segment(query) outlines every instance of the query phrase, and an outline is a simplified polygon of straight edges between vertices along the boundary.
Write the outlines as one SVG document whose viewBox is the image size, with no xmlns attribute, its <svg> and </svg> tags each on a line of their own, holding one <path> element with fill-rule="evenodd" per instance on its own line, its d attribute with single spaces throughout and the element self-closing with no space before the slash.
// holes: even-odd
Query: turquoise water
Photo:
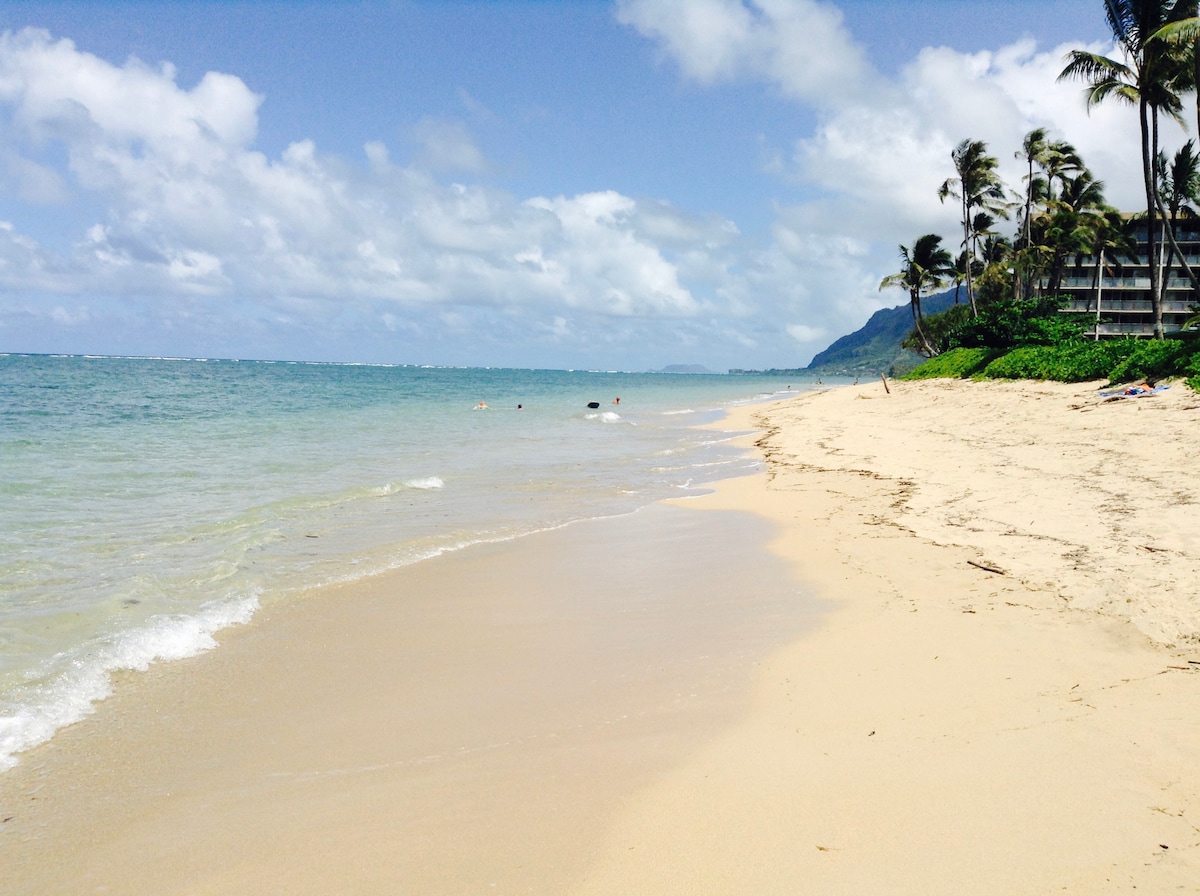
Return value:
<svg viewBox="0 0 1200 896">
<path fill-rule="evenodd" d="M 805 385 L 750 377 L 397 367 L 234 361 L 23 356 L 0 356 L 0 769 L 13 765 L 16 754 L 86 714 L 109 692 L 109 673 L 190 655 L 213 646 L 213 632 L 248 620 L 266 602 L 292 599 L 313 586 L 365 576 L 484 540 L 507 539 L 579 519 L 623 513 L 666 496 L 683 495 L 754 466 L 724 433 L 695 426 L 718 419 L 723 408 Z"/>
</svg>

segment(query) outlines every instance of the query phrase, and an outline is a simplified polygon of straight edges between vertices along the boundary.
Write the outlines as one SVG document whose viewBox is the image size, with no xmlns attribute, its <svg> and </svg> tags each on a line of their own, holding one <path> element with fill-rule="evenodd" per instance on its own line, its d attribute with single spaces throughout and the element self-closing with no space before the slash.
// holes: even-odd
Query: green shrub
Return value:
<svg viewBox="0 0 1200 896">
<path fill-rule="evenodd" d="M 944 311 L 923 317 L 922 327 L 926 337 L 937 352 L 942 353 L 953 347 L 950 342 L 951 335 L 970 318 L 970 306 L 965 304 L 954 304 Z M 923 354 L 923 345 L 914 328 L 902 342 L 902 347 L 919 354 Z"/>
<path fill-rule="evenodd" d="M 1038 379 L 1068 382 L 1078 382 L 1109 378 L 1110 374 L 1133 350 L 1132 340 L 1114 340 L 1101 342 L 1078 342 L 1052 346 L 1027 346 L 1015 349 L 991 362 L 984 370 L 984 376 L 991 378 L 1018 379 Z"/>
<path fill-rule="evenodd" d="M 945 347 L 984 347 L 998 349 L 1008 349 L 1020 346 L 1051 345 L 1080 341 L 1083 325 L 1078 319 L 1065 316 L 1058 313 L 1065 301 L 1058 297 L 1036 297 L 1017 301 L 1009 300 L 997 301 L 980 309 L 978 317 L 964 320 L 947 335 Z"/>
<path fill-rule="evenodd" d="M 996 358 L 987 365 L 983 373 L 986 378 L 1007 379 L 1030 379 L 1045 378 L 1044 373 L 1045 366 L 1044 361 L 1045 350 L 1039 347 L 1026 347 L 1016 349 Z"/>
<path fill-rule="evenodd" d="M 1189 377 L 1195 377 L 1200 378 L 1200 352 L 1192 354 L 1182 368 L 1182 373 Z"/>
<path fill-rule="evenodd" d="M 1108 373 L 1111 382 L 1125 382 L 1133 380 L 1158 379 L 1178 374 L 1187 366 L 1192 349 L 1180 339 L 1166 339 L 1162 340 L 1136 340 L 1132 351 Z"/>
<path fill-rule="evenodd" d="M 912 380 L 936 378 L 966 378 L 981 372 L 996 355 L 994 351 L 982 348 L 954 348 L 923 363 L 902 377 L 906 380 Z"/>
</svg>

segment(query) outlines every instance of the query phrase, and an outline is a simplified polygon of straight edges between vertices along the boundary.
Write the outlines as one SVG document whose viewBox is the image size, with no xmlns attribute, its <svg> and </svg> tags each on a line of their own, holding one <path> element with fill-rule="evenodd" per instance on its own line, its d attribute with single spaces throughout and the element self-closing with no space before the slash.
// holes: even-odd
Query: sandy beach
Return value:
<svg viewBox="0 0 1200 896">
<path fill-rule="evenodd" d="M 721 484 L 713 495 L 449 555 L 268 612 L 223 636 L 220 650 L 128 677 L 93 716 L 32 751 L 0 781 L 0 855 L 7 893 L 157 893 L 988 894 L 1200 892 L 1200 586 L 1194 447 L 1200 401 L 1181 384 L 1144 399 L 1104 401 L 1096 385 L 934 382 L 851 386 L 742 410 L 730 426 L 754 432 L 765 472 Z"/>
<path fill-rule="evenodd" d="M 770 465 L 767 480 L 730 482 L 707 507 L 753 506 L 780 525 L 773 549 L 838 608 L 819 631 L 770 658 L 760 674 L 752 707 L 744 719 L 650 789 L 613 823 L 604 851 L 575 893 L 791 893 L 994 894 L 1200 892 L 1200 612 L 1197 538 L 1197 485 L 1189 476 L 1200 401 L 1180 384 L 1148 399 L 1105 400 L 1092 385 L 936 382 L 864 385 L 749 412 Z"/>
</svg>

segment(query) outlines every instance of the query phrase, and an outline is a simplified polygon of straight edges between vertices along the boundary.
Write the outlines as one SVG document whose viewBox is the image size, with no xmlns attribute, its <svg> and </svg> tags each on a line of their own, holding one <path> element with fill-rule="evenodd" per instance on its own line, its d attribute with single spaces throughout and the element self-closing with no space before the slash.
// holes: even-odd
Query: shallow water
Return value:
<svg viewBox="0 0 1200 896">
<path fill-rule="evenodd" d="M 108 692 L 111 671 L 194 654 L 213 645 L 212 633 L 250 618 L 263 602 L 290 599 L 313 586 L 365 576 L 480 541 L 502 540 L 580 519 L 618 514 L 754 467 L 722 432 L 695 427 L 719 418 L 723 408 L 806 385 L 753 377 L 432 368 L 233 361 L 24 356 L 0 356 L 0 769 L 12 765 L 14 755 L 81 717 Z"/>
</svg>

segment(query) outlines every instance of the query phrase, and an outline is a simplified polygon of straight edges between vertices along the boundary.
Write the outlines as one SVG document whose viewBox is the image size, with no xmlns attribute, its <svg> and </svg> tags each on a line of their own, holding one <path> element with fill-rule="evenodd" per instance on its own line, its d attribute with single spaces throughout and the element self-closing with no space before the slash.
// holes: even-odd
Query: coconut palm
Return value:
<svg viewBox="0 0 1200 896">
<path fill-rule="evenodd" d="M 941 236 L 934 234 L 925 234 L 916 241 L 911 250 L 902 244 L 899 248 L 904 264 L 901 270 L 884 278 L 880 284 L 880 290 L 897 286 L 907 288 L 910 296 L 910 307 L 918 340 L 924 354 L 929 358 L 937 353 L 924 329 L 921 302 L 922 294 L 943 286 L 953 277 L 955 270 L 950 252 L 941 247 Z"/>
<path fill-rule="evenodd" d="M 1158 210 L 1165 223 L 1164 231 L 1171 249 L 1181 268 L 1191 281 L 1194 289 L 1200 294 L 1200 278 L 1188 263 L 1186 255 L 1178 244 L 1178 222 L 1181 214 L 1192 216 L 1195 212 L 1191 205 L 1200 195 L 1200 158 L 1196 155 L 1194 141 L 1188 140 L 1176 153 L 1173 159 L 1169 160 L 1166 154 L 1160 151 L 1156 160 L 1156 173 L 1159 185 L 1157 198 Z M 1166 267 L 1169 278 L 1169 263 Z"/>
<path fill-rule="evenodd" d="M 990 222 L 994 222 L 994 216 L 1008 217 L 1008 206 L 1004 186 L 996 171 L 998 160 L 988 154 L 985 142 L 966 139 L 962 141 L 951 153 L 957 177 L 945 180 L 938 191 L 939 199 L 944 202 L 947 197 L 959 198 L 963 237 L 962 247 L 972 260 L 977 257 L 979 240 L 987 231 L 976 230 L 978 216 L 981 212 Z M 971 265 L 967 265 L 965 283 L 973 317 L 978 314 L 974 291 Z"/>
<path fill-rule="evenodd" d="M 1023 140 L 1022 150 L 1015 153 L 1014 157 L 1027 163 L 1027 173 L 1022 179 L 1025 184 L 1024 206 L 1020 229 L 1018 248 L 1023 248 L 1028 245 L 1030 236 L 1030 222 L 1035 201 L 1047 192 L 1048 184 L 1045 178 L 1036 173 L 1035 168 L 1041 168 L 1048 162 L 1051 145 L 1047 139 L 1047 131 L 1043 128 L 1036 128 L 1026 134 Z"/>
<path fill-rule="evenodd" d="M 1191 210 L 1191 206 L 1200 196 L 1200 156 L 1196 155 L 1195 140 L 1189 139 L 1175 154 L 1169 162 L 1165 153 L 1159 152 L 1159 170 L 1160 196 L 1173 227 L 1181 212 Z"/>
<path fill-rule="evenodd" d="M 1085 95 L 1088 108 L 1111 98 L 1137 107 L 1141 134 L 1143 175 L 1147 213 L 1147 246 L 1155 336 L 1162 339 L 1162 283 L 1158 263 L 1156 181 L 1154 164 L 1158 151 L 1158 115 L 1164 112 L 1182 123 L 1179 90 L 1189 85 L 1192 77 L 1190 67 L 1183 64 L 1167 42 L 1154 36 L 1164 27 L 1181 21 L 1195 11 L 1195 4 L 1189 0 L 1105 0 L 1106 17 L 1124 58 L 1117 60 L 1084 50 L 1072 50 L 1058 79 L 1078 79 L 1087 83 Z"/>
<path fill-rule="evenodd" d="M 1054 194 L 1054 183 L 1076 174 L 1084 168 L 1083 162 L 1074 146 L 1067 141 L 1049 141 L 1045 129 L 1039 127 L 1029 132 L 1024 139 L 1022 150 L 1013 155 L 1027 163 L 1028 171 L 1022 179 L 1026 184 L 1024 207 L 1020 239 L 1028 245 L 1030 221 L 1033 215 L 1035 203 L 1043 202 Z"/>
<path fill-rule="evenodd" d="M 1013 298 L 1027 298 L 1032 294 L 1034 282 L 1046 273 L 1048 255 L 1043 246 L 1035 244 L 1033 238 L 1035 221 L 1042 215 L 1062 189 L 1066 179 L 1086 169 L 1074 146 L 1067 142 L 1049 140 L 1045 129 L 1038 128 L 1029 132 L 1023 140 L 1022 150 L 1015 153 L 1015 157 L 1027 163 L 1027 173 L 1022 179 L 1025 184 L 1024 204 L 1014 256 Z"/>
<path fill-rule="evenodd" d="M 1133 221 L 1114 210 L 1108 210 L 1103 216 L 1096 229 L 1093 251 L 1096 261 L 1093 277 L 1096 323 L 1094 338 L 1098 341 L 1100 334 L 1100 322 L 1102 310 L 1103 280 L 1106 270 L 1111 272 L 1114 260 L 1118 265 L 1122 256 L 1135 264 L 1138 260 L 1137 243 Z M 1089 310 L 1092 303 L 1089 298 Z"/>
<path fill-rule="evenodd" d="M 968 263 L 968 252 L 964 248 L 955 259 L 951 281 L 954 285 L 954 304 L 959 304 L 961 289 L 966 280 Z M 976 262 L 973 266 L 972 274 L 977 277 L 983 267 Z"/>
<path fill-rule="evenodd" d="M 1048 278 L 1047 292 L 1052 295 L 1058 292 L 1068 257 L 1094 254 L 1101 234 L 1108 222 L 1107 215 L 1114 210 L 1105 202 L 1102 182 L 1095 179 L 1089 170 L 1084 169 L 1074 177 L 1064 179 L 1061 193 L 1050 202 L 1046 241 L 1053 251 Z"/>
<path fill-rule="evenodd" d="M 1178 0 L 1175 7 L 1173 21 L 1162 27 L 1153 35 L 1153 39 L 1165 42 L 1183 63 L 1191 63 L 1192 75 L 1192 84 L 1196 100 L 1196 117 L 1198 132 L 1200 132 L 1200 85 L 1200 11 L 1196 0 Z"/>
</svg>

